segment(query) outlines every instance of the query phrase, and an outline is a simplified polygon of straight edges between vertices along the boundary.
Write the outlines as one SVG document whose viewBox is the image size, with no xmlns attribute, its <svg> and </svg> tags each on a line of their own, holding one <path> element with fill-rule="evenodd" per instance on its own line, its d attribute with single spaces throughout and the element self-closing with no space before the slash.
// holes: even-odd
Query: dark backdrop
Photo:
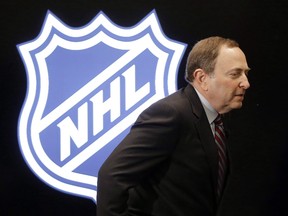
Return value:
<svg viewBox="0 0 288 216">
<path fill-rule="evenodd" d="M 0 146 L 0 190 L 0 215 L 7 216 L 25 215 L 38 216 L 76 215 L 89 216 L 96 215 L 96 207 L 92 200 L 73 196 L 63 193 L 49 187 L 35 176 L 26 165 L 19 149 L 17 138 L 17 123 L 20 110 L 26 94 L 26 72 L 15 45 L 36 38 L 40 31 L 48 9 L 68 25 L 75 27 L 81 27 L 91 21 L 101 9 L 113 22 L 126 28 L 135 25 L 147 15 L 151 10 L 155 9 L 164 32 L 169 38 L 189 44 L 179 69 L 178 88 L 184 86 L 184 71 L 187 54 L 193 44 L 198 40 L 211 35 L 219 35 L 236 39 L 245 53 L 249 64 L 252 70 L 249 76 L 251 85 L 247 95 L 242 110 L 232 111 L 233 123 L 232 127 L 235 141 L 232 147 L 234 166 L 234 173 L 227 191 L 221 211 L 221 216 L 267 216 L 288 215 L 287 205 L 288 185 L 288 166 L 287 95 L 287 73 L 288 5 L 286 0 L 243 0 L 239 1 L 201 0 L 154 1 L 144 0 L 65 0 L 60 1 L 44 0 L 11 0 L 0 2 L 0 50 L 1 54 L 0 81 L 1 93 Z"/>
</svg>

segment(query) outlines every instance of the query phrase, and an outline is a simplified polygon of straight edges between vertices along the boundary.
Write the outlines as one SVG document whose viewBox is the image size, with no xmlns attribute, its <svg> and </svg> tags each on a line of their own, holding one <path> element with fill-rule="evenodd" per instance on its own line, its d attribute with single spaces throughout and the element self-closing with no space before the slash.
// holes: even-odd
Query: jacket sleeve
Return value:
<svg viewBox="0 0 288 216">
<path fill-rule="evenodd" d="M 98 174 L 97 195 L 97 216 L 118 216 L 127 215 L 127 201 L 129 197 L 128 190 L 138 184 L 150 174 L 156 166 L 166 159 L 175 147 L 175 143 L 177 142 L 180 124 L 179 116 L 173 107 L 170 106 L 162 100 L 147 109 L 139 116 L 129 133 L 115 149 L 103 164 Z"/>
</svg>

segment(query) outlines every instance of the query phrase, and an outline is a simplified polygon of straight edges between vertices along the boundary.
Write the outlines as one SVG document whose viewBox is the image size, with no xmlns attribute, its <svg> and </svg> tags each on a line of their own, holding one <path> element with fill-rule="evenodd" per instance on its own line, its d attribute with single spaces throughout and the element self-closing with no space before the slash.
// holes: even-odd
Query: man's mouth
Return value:
<svg viewBox="0 0 288 216">
<path fill-rule="evenodd" d="M 236 94 L 235 96 L 239 96 L 244 97 L 245 93 L 238 93 L 240 94 Z"/>
<path fill-rule="evenodd" d="M 239 98 L 244 99 L 244 94 L 236 94 L 235 97 Z"/>
</svg>

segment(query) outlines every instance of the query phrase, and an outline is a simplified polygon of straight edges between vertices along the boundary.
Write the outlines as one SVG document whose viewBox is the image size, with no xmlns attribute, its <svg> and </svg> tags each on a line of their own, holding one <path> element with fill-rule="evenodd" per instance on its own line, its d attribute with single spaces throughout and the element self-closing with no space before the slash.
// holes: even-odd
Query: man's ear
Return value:
<svg viewBox="0 0 288 216">
<path fill-rule="evenodd" d="M 202 69 L 196 69 L 193 74 L 194 78 L 194 81 L 198 83 L 196 84 L 202 88 L 202 90 L 207 91 L 208 89 L 207 81 L 208 77 L 208 74 Z"/>
</svg>

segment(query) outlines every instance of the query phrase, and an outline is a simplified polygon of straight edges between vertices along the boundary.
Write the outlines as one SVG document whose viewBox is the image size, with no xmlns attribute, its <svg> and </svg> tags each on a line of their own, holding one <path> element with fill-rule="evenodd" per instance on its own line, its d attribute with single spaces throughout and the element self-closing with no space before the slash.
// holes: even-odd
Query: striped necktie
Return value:
<svg viewBox="0 0 288 216">
<path fill-rule="evenodd" d="M 225 142 L 225 136 L 223 124 L 220 113 L 214 121 L 215 127 L 215 136 L 214 136 L 216 144 L 217 144 L 218 156 L 219 160 L 218 161 L 218 175 L 217 190 L 217 194 L 218 198 L 220 198 L 222 193 L 223 188 L 226 176 L 227 162 L 227 156 Z"/>
</svg>

